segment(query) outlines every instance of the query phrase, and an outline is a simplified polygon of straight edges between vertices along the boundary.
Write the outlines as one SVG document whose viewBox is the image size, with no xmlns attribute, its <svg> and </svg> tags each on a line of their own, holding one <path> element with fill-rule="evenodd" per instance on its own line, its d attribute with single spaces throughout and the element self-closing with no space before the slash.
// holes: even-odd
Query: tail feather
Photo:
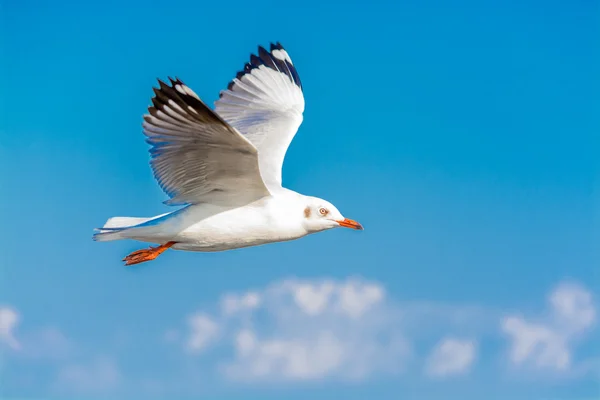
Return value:
<svg viewBox="0 0 600 400">
<path fill-rule="evenodd" d="M 99 241 L 99 242 L 119 240 L 124 238 L 119 234 L 123 231 L 129 228 L 110 228 L 108 229 L 96 229 L 97 231 L 92 237 L 94 241 Z"/>
<path fill-rule="evenodd" d="M 125 238 L 120 235 L 123 231 L 141 224 L 152 219 L 152 218 L 123 217 L 122 217 L 114 217 L 108 219 L 102 228 L 96 228 L 96 232 L 93 236 L 93 240 L 98 241 L 111 241 Z"/>
<path fill-rule="evenodd" d="M 151 219 L 151 218 L 124 217 L 113 217 L 109 218 L 101 229 L 120 228 L 131 227 L 147 221 Z"/>
<path fill-rule="evenodd" d="M 154 217 L 149 218 L 127 217 L 114 217 L 108 219 L 102 228 L 95 228 L 96 233 L 93 236 L 93 240 L 98 241 L 109 241 L 132 238 L 134 237 L 133 232 L 139 234 L 143 232 L 146 234 L 148 229 L 153 227 L 173 215 L 177 215 L 177 211 L 172 213 L 167 213 Z"/>
</svg>

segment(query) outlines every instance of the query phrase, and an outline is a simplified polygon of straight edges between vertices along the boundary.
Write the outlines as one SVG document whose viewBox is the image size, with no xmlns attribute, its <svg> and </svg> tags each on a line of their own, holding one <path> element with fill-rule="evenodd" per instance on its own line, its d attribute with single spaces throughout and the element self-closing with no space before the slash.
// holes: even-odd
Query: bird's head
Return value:
<svg viewBox="0 0 600 400">
<path fill-rule="evenodd" d="M 344 217 L 335 206 L 325 200 L 313 197 L 306 197 L 306 203 L 303 212 L 303 224 L 305 229 L 309 232 L 317 232 L 333 228 L 341 227 L 345 227 L 357 230 L 364 230 L 361 224 L 353 220 Z"/>
</svg>

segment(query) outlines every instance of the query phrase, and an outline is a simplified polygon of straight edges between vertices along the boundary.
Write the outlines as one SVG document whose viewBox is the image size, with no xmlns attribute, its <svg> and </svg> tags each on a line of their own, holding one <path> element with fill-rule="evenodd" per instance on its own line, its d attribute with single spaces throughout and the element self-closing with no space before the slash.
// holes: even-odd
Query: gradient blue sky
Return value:
<svg viewBox="0 0 600 400">
<path fill-rule="evenodd" d="M 3 216 L 0 232 L 2 276 L 0 302 L 19 319 L 3 328 L 2 398 L 176 398 L 317 399 L 577 399 L 598 398 L 596 335 L 594 313 L 598 284 L 592 267 L 595 164 L 599 98 L 599 9 L 597 1 L 441 1 L 307 2 L 185 1 L 74 2 L 7 0 L 0 6 L 1 31 L 0 206 Z M 210 105 L 259 44 L 266 45 L 279 40 L 290 53 L 302 79 L 306 102 L 304 121 L 286 156 L 283 184 L 297 191 L 331 200 L 346 216 L 362 222 L 366 231 L 336 230 L 287 243 L 214 254 L 167 252 L 156 261 L 133 268 L 122 267 L 121 257 L 142 246 L 134 242 L 94 243 L 91 231 L 113 215 L 150 216 L 166 212 L 165 197 L 152 177 L 140 124 L 157 77 L 178 76 Z M 224 294 L 257 290 L 267 302 L 269 290 L 292 278 L 316 287 L 328 278 L 341 288 L 352 277 L 386 292 L 376 314 L 395 327 L 363 330 L 368 321 L 342 320 L 368 344 L 380 346 L 379 335 L 397 331 L 412 355 L 402 359 L 402 372 L 380 368 L 359 379 L 345 377 L 342 366 L 311 380 L 290 375 L 244 381 L 227 374 L 221 366 L 234 352 L 224 327 L 198 355 L 185 344 L 196 333 L 185 321 L 201 312 L 220 327 L 225 325 L 218 306 Z M 508 314 L 542 325 L 564 342 L 572 361 L 566 370 L 543 364 L 533 349 L 520 364 L 510 357 L 516 338 L 501 329 Z M 440 378 L 425 372 L 432 352 L 445 337 L 476 344 L 476 356 L 459 372 Z M 252 329 L 266 338 L 293 337 L 277 315 L 253 316 Z M 578 310 L 568 317 L 546 300 L 553 292 L 579 295 Z M 432 312 L 419 313 L 410 321 L 396 316 L 426 303 Z M 298 334 L 308 341 L 326 327 L 313 319 L 308 332 Z M 451 317 L 465 309 L 478 310 L 457 322 Z"/>
</svg>

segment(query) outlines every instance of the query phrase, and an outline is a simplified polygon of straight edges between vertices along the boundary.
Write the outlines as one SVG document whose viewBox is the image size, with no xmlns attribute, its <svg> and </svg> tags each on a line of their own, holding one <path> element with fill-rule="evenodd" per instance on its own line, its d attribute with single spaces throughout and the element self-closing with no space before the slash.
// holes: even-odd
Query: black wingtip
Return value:
<svg viewBox="0 0 600 400">
<path fill-rule="evenodd" d="M 270 44 L 270 48 L 271 52 L 275 50 L 285 50 L 281 44 L 280 42 L 275 42 L 277 43 L 272 43 Z"/>
<path fill-rule="evenodd" d="M 278 71 L 288 76 L 290 80 L 302 90 L 302 85 L 298 74 L 294 65 L 288 60 L 290 59 L 284 60 L 272 55 L 275 50 L 286 51 L 280 42 L 270 42 L 270 51 L 268 51 L 261 45 L 258 46 L 258 55 L 250 53 L 250 61 L 245 64 L 243 69 L 237 73 L 234 80 L 230 81 L 227 87 L 227 90 L 233 90 L 235 85 L 235 79 L 241 80 L 244 75 L 251 73 L 253 69 L 258 68 L 263 65 L 268 68 Z M 221 98 L 224 94 L 220 93 L 219 97 Z"/>
<path fill-rule="evenodd" d="M 262 60 L 260 58 L 253 54 L 251 54 L 250 59 L 250 65 L 253 67 L 257 67 L 262 64 Z"/>
<path fill-rule="evenodd" d="M 163 89 L 169 87 L 169 85 L 165 82 L 161 80 L 159 80 L 159 84 L 161 89 Z"/>
</svg>

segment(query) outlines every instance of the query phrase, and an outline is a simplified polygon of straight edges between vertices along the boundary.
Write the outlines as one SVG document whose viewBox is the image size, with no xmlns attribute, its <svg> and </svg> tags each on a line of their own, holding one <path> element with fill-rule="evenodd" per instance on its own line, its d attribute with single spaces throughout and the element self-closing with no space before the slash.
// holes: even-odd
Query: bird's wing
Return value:
<svg viewBox="0 0 600 400">
<path fill-rule="evenodd" d="M 258 150 L 261 176 L 267 187 L 274 189 L 281 187 L 281 171 L 287 149 L 302 122 L 305 103 L 300 78 L 288 54 L 278 42 L 272 45 L 269 52 L 262 47 L 258 47 L 258 55 L 251 55 L 250 60 L 229 84 L 227 90 L 222 91 L 215 105 L 215 110 L 220 116 L 252 142 Z"/>
<path fill-rule="evenodd" d="M 214 112 L 188 87 L 178 79 L 170 79 L 170 86 L 159 80 L 159 89 L 154 88 L 155 97 L 144 118 L 143 129 L 151 148 L 151 167 L 160 186 L 172 198 L 164 203 L 170 205 L 180 205 L 194 203 L 208 203 L 228 205 L 241 205 L 246 204 L 270 194 L 260 175 L 257 151 L 254 145 Z"/>
</svg>

